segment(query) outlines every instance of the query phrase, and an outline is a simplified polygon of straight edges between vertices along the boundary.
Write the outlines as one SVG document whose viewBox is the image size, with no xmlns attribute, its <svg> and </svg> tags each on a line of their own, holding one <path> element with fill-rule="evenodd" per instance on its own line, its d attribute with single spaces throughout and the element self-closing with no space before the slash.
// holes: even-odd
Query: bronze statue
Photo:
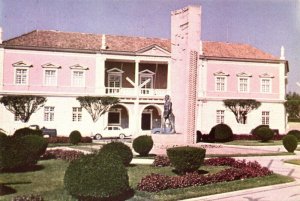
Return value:
<svg viewBox="0 0 300 201">
<path fill-rule="evenodd" d="M 175 117 L 172 111 L 172 103 L 169 95 L 165 95 L 164 112 L 163 111 L 162 124 L 162 133 L 166 133 L 166 120 L 168 120 L 170 129 L 170 133 L 175 133 Z"/>
</svg>

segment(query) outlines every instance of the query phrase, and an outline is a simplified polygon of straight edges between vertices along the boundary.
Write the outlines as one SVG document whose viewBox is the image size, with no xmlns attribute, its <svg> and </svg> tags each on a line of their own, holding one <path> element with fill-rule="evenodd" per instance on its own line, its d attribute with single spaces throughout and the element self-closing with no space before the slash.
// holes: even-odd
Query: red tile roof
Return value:
<svg viewBox="0 0 300 201">
<path fill-rule="evenodd" d="M 4 46 L 21 46 L 26 47 L 49 48 L 65 49 L 84 50 L 98 51 L 101 50 L 102 36 L 101 34 L 93 34 L 69 32 L 35 30 L 26 34 L 11 39 L 3 42 Z M 203 41 L 203 51 L 205 56 L 221 57 L 253 59 L 278 59 L 278 58 L 270 54 L 264 52 L 252 46 L 245 44 L 218 42 L 213 42 Z M 130 52 L 135 52 L 152 45 L 156 45 L 170 52 L 171 52 L 171 43 L 169 39 L 138 37 L 124 36 L 106 35 L 106 42 L 107 50 Z"/>
</svg>

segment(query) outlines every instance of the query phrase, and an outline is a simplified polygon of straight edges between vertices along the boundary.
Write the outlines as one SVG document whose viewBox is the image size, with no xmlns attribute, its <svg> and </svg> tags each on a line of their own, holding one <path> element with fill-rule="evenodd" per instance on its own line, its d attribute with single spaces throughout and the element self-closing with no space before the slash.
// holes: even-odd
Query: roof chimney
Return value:
<svg viewBox="0 0 300 201">
<path fill-rule="evenodd" d="M 101 49 L 106 49 L 106 37 L 104 33 L 102 36 Z"/>
<path fill-rule="evenodd" d="M 0 27 L 0 43 L 1 45 L 3 41 L 2 40 L 2 36 L 3 30 L 2 32 L 2 27 Z"/>
<path fill-rule="evenodd" d="M 281 53 L 280 58 L 281 60 L 285 60 L 285 51 L 284 46 L 281 46 Z"/>
</svg>

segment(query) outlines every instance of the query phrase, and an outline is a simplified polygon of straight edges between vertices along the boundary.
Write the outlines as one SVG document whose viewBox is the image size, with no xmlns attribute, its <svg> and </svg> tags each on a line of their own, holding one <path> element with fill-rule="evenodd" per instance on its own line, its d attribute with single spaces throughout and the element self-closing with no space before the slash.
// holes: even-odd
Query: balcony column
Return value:
<svg viewBox="0 0 300 201">
<path fill-rule="evenodd" d="M 134 102 L 134 113 L 133 118 L 134 126 L 133 124 L 134 133 L 134 137 L 138 136 L 140 131 L 141 119 L 139 112 L 139 97 L 140 93 L 139 86 L 139 66 L 140 60 L 135 60 L 135 82 L 134 80 L 135 86 L 135 92 L 136 98 Z"/>
<path fill-rule="evenodd" d="M 96 59 L 96 64 L 95 87 L 95 92 L 98 94 L 104 95 L 105 93 L 105 64 L 106 58 L 99 54 L 97 54 Z"/>
<path fill-rule="evenodd" d="M 167 94 L 170 95 L 171 91 L 171 61 L 168 61 L 168 64 L 167 69 L 168 67 L 167 72 Z"/>
</svg>

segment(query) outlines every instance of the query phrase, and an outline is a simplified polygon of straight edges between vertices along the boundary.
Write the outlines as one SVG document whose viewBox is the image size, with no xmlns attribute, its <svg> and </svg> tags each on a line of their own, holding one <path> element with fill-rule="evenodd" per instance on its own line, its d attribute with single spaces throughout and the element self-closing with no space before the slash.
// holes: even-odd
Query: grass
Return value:
<svg viewBox="0 0 300 201">
<path fill-rule="evenodd" d="M 79 146 L 86 146 L 101 145 L 97 143 L 79 143 L 78 145 L 74 145 L 70 143 L 50 143 L 49 142 L 48 147 L 54 148 L 52 147 L 63 147 L 61 146 L 66 147 L 73 147 L 75 148 Z"/>
<path fill-rule="evenodd" d="M 249 146 L 267 146 L 282 145 L 282 140 L 277 140 L 265 142 L 257 141 L 259 140 L 233 140 L 235 141 L 225 142 L 224 144 L 228 145 L 232 145 Z"/>
<path fill-rule="evenodd" d="M 208 154 L 205 156 L 209 158 L 216 157 L 248 157 L 259 156 L 257 157 L 262 156 L 274 156 L 291 155 L 295 155 L 295 153 L 285 152 L 273 152 L 269 153 L 261 153 L 245 154 Z"/>
<path fill-rule="evenodd" d="M 12 197 L 19 195 L 38 194 L 42 195 L 45 200 L 70 201 L 76 201 L 63 189 L 63 181 L 64 173 L 68 165 L 67 162 L 60 160 L 45 160 L 38 163 L 43 169 L 31 172 L 13 173 L 4 173 L 0 174 L 0 182 L 16 190 L 17 192 L 13 194 L 2 196 L 0 200 L 7 201 L 11 201 Z M 135 191 L 135 196 L 129 199 L 133 201 L 140 200 L 176 200 L 208 195 L 244 189 L 293 181 L 293 179 L 291 178 L 275 174 L 270 176 L 236 181 L 219 183 L 215 184 L 202 186 L 179 189 L 172 189 L 163 191 L 156 193 L 151 193 L 139 191 Z M 169 175 L 174 175 L 170 167 L 159 168 L 146 165 L 134 165 L 128 168 L 129 180 L 131 186 L 135 189 L 142 177 L 151 173 L 159 173 Z M 201 168 L 202 172 L 215 173 L 227 167 L 221 167 L 203 166 Z"/>
<path fill-rule="evenodd" d="M 286 163 L 288 163 L 296 165 L 300 165 L 300 159 L 293 159 L 284 161 Z"/>
</svg>

